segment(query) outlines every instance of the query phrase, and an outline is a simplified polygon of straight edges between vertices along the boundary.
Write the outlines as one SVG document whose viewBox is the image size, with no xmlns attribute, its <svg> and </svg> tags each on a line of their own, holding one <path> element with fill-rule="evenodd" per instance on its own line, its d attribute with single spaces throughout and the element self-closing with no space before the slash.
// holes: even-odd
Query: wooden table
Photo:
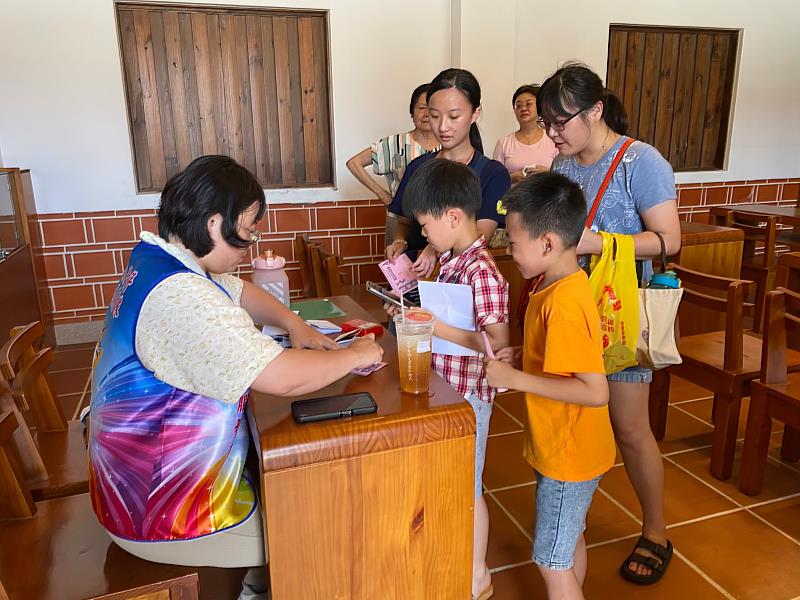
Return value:
<svg viewBox="0 0 800 600">
<path fill-rule="evenodd" d="M 247 416 L 260 459 L 263 508 L 265 512 L 273 600 L 372 600 L 380 598 L 411 598 L 462 599 L 470 597 L 472 560 L 473 486 L 475 421 L 470 404 L 436 374 L 432 374 L 430 395 L 419 397 L 400 393 L 395 338 L 386 333 L 379 339 L 387 366 L 367 377 L 351 375 L 305 398 L 368 391 L 378 404 L 378 414 L 298 426 L 289 415 L 292 399 L 252 393 Z M 335 296 L 330 299 L 348 314 L 345 318 L 369 318 L 365 310 L 348 297 Z"/>
<path fill-rule="evenodd" d="M 721 207 L 734 211 L 761 215 L 776 216 L 781 224 L 796 227 L 800 227 L 800 207 L 796 206 L 777 206 L 758 203 L 752 203 L 750 204 L 732 205 Z"/>
</svg>

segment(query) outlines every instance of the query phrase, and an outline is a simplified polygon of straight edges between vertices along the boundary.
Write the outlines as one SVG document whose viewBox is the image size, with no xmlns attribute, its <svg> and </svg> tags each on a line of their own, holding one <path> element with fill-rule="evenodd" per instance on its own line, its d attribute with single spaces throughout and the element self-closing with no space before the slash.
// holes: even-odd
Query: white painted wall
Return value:
<svg viewBox="0 0 800 600">
<path fill-rule="evenodd" d="M 798 0 L 771 0 L 763 4 L 744 0 L 649 0 L 620 4 L 578 0 L 553 12 L 530 0 L 404 0 L 400 2 L 365 0 L 284 0 L 280 6 L 330 9 L 337 189 L 267 191 L 270 202 L 356 199 L 368 195 L 352 178 L 343 163 L 374 139 L 411 126 L 406 112 L 410 90 L 448 66 L 459 63 L 476 74 L 483 88 L 483 116 L 479 124 L 487 153 L 491 153 L 496 139 L 515 128 L 509 97 L 520 83 L 540 82 L 566 59 L 581 59 L 605 76 L 609 23 L 625 23 L 744 28 L 728 170 L 677 175 L 680 182 L 797 177 L 800 171 L 800 45 L 797 40 L 800 9 Z M 157 194 L 136 195 L 112 0 L 82 0 L 70 3 L 41 0 L 0 0 L 0 53 L 4 64 L 0 97 L 0 137 L 4 164 L 32 169 L 39 213 L 156 207 Z M 236 4 L 265 6 L 268 0 L 237 0 Z M 451 27 L 457 32 L 458 40 L 451 40 Z"/>
<path fill-rule="evenodd" d="M 0 0 L 0 54 L 3 58 L 0 99 L 0 136 L 5 164 L 32 170 L 38 213 L 147 208 L 158 206 L 157 194 L 136 195 L 114 12 L 113 0 L 80 0 L 76 2 L 54 2 L 50 0 Z M 331 48 L 337 189 L 267 191 L 268 200 L 275 202 L 355 199 L 368 195 L 345 168 L 344 161 L 376 139 L 412 127 L 407 108 L 411 91 L 450 63 L 450 8 L 448 0 L 404 0 L 400 2 L 376 2 L 369 0 L 280 0 L 279 7 L 330 9 Z M 235 0 L 235 5 L 270 5 L 268 0 Z M 226 4 L 220 1 L 192 0 L 196 3 Z"/>
<path fill-rule="evenodd" d="M 541 82 L 564 61 L 577 59 L 590 64 L 604 79 L 607 61 L 608 29 L 610 23 L 731 28 L 744 29 L 727 167 L 725 171 L 677 174 L 678 183 L 796 177 L 800 175 L 800 43 L 797 36 L 800 23 L 800 3 L 796 0 L 770 0 L 766 3 L 747 0 L 641 0 L 623 3 L 576 0 L 563 10 L 544 15 L 530 0 L 518 0 L 515 26 L 516 58 L 513 83 L 508 87 L 531 81 Z"/>
</svg>

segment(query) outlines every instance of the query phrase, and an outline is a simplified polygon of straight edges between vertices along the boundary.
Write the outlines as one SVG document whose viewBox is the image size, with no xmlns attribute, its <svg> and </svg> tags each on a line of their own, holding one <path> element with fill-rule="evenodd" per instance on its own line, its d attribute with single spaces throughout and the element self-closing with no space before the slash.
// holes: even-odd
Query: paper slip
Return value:
<svg viewBox="0 0 800 600">
<path fill-rule="evenodd" d="M 386 366 L 388 364 L 385 362 L 379 362 L 364 368 L 352 369 L 351 373 L 362 376 L 366 376 Z"/>
<path fill-rule="evenodd" d="M 470 331 L 476 331 L 475 323 L 473 293 L 472 287 L 468 285 L 420 281 L 419 286 L 421 305 L 424 309 L 429 311 L 439 320 L 449 325 Z M 477 356 L 479 352 L 434 336 L 432 352 L 457 356 Z"/>
<path fill-rule="evenodd" d="M 342 331 L 342 328 L 335 324 L 329 321 L 317 319 L 310 319 L 306 321 L 310 326 L 314 328 L 323 334 L 338 333 Z"/>
<path fill-rule="evenodd" d="M 288 336 L 288 331 L 282 328 L 276 326 L 265 324 L 262 328 L 262 333 L 270 337 L 284 336 Z"/>
<path fill-rule="evenodd" d="M 380 262 L 378 266 L 386 277 L 393 291 L 398 295 L 409 291 L 417 287 L 417 278 L 412 269 L 412 263 L 408 256 L 404 254 L 395 259 L 394 262 L 387 260 Z"/>
</svg>

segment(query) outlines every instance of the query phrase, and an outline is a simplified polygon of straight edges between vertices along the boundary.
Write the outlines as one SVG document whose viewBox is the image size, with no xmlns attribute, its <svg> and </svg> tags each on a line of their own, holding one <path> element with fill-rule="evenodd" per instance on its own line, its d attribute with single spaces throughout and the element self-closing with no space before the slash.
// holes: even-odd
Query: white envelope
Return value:
<svg viewBox="0 0 800 600">
<path fill-rule="evenodd" d="M 471 331 L 476 331 L 475 321 L 473 291 L 471 286 L 463 284 L 453 284 L 423 281 L 419 281 L 420 302 L 422 307 L 430 312 L 439 320 L 449 325 Z M 477 356 L 479 352 L 434 336 L 432 352 L 458 356 Z"/>
</svg>

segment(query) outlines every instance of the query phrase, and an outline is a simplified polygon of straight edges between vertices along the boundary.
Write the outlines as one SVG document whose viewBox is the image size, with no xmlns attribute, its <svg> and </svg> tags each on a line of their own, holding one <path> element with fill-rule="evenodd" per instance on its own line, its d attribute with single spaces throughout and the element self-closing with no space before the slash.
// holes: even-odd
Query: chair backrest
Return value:
<svg viewBox="0 0 800 600">
<path fill-rule="evenodd" d="M 737 370 L 743 366 L 743 332 L 742 321 L 744 316 L 753 316 L 755 307 L 753 303 L 744 302 L 753 281 L 725 278 L 706 274 L 684 268 L 672 262 L 668 267 L 674 270 L 681 281 L 684 289 L 682 304 L 687 303 L 725 315 L 725 326 L 724 369 L 729 370 Z"/>
<path fill-rule="evenodd" d="M 25 484 L 16 448 L 12 440 L 14 433 L 18 427 L 18 422 L 12 410 L 0 414 L 0 519 L 22 519 L 34 517 L 37 510 L 29 489 Z"/>
<path fill-rule="evenodd" d="M 304 234 L 295 236 L 294 245 L 294 252 L 299 262 L 303 284 L 303 295 L 307 298 L 313 298 L 318 296 L 311 261 L 311 254 L 310 250 L 311 246 L 319 246 Z"/>
<path fill-rule="evenodd" d="M 58 401 L 46 370 L 55 358 L 52 348 L 45 348 L 36 353 L 32 361 L 16 374 L 12 386 L 12 395 L 23 413 L 29 426 L 34 427 L 39 431 L 67 431 L 67 423 L 60 404 Z"/>
<path fill-rule="evenodd" d="M 725 226 L 740 229 L 744 232 L 743 265 L 748 265 L 769 270 L 773 267 L 775 259 L 775 247 L 777 234 L 778 220 L 776 216 L 761 215 L 745 212 L 736 211 L 735 208 L 719 207 L 713 207 L 710 211 L 712 218 L 717 217 L 716 222 L 721 223 Z M 757 250 L 762 250 L 761 254 Z"/>
<path fill-rule="evenodd" d="M 40 321 L 36 321 L 26 325 L 13 328 L 10 334 L 10 338 L 0 349 L 0 371 L 7 382 L 11 385 L 17 372 L 28 365 L 41 347 L 40 342 L 44 335 L 44 329 Z"/>
<path fill-rule="evenodd" d="M 779 258 L 775 281 L 776 287 L 783 287 L 790 290 L 800 291 L 800 252 L 792 252 L 781 255 Z"/>
<path fill-rule="evenodd" d="M 761 380 L 765 383 L 784 383 L 787 379 L 787 347 L 800 352 L 800 294 L 781 287 L 768 293 L 766 300 L 765 324 L 763 338 Z"/>
</svg>

